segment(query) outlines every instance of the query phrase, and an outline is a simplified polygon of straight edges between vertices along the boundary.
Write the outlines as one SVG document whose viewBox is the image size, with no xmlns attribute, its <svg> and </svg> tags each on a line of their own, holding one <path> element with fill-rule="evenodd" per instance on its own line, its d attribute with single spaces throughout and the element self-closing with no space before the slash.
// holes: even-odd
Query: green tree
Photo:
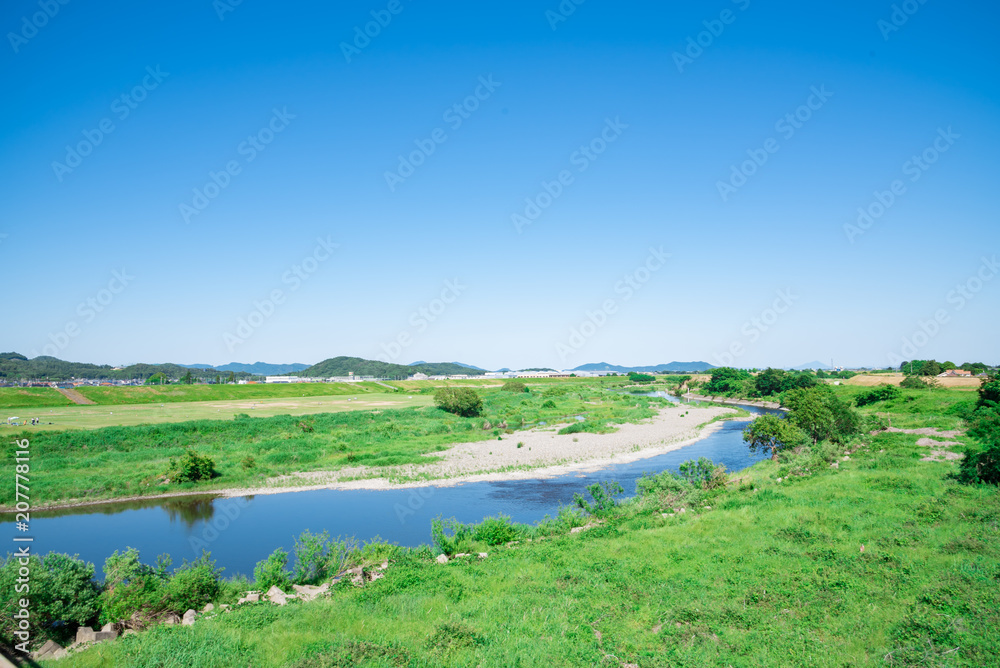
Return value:
<svg viewBox="0 0 1000 668">
<path fill-rule="evenodd" d="M 474 417 L 481 414 L 483 406 L 482 398 L 473 390 L 468 388 L 444 387 L 436 390 L 434 397 L 435 403 L 439 408 L 463 417 Z"/>
<path fill-rule="evenodd" d="M 757 375 L 754 380 L 756 390 L 759 395 L 765 397 L 774 395 L 779 393 L 786 389 L 785 384 L 788 375 L 784 370 L 771 368 L 769 367 Z"/>
<path fill-rule="evenodd" d="M 518 393 L 525 393 L 529 392 L 529 388 L 523 381 L 515 380 L 512 380 L 505 382 L 501 389 L 503 391 Z"/>
<path fill-rule="evenodd" d="M 807 435 L 803 430 L 789 420 L 772 414 L 765 414 L 752 421 L 743 431 L 743 439 L 748 445 L 751 452 L 764 451 L 770 453 L 772 459 L 777 459 L 778 453 L 786 449 L 796 447 L 807 442 Z"/>
<path fill-rule="evenodd" d="M 27 559 L 31 575 L 29 631 L 34 640 L 52 639 L 64 643 L 73 637 L 76 627 L 90 623 L 97 618 L 99 585 L 94 581 L 94 565 L 61 553 L 49 553 L 41 557 L 33 555 Z M 26 592 L 17 592 L 22 564 L 16 556 L 10 556 L 6 559 L 0 558 L 0 638 L 10 645 L 16 644 L 14 632 L 20 629 L 14 615 L 20 608 L 19 599 L 26 597 Z"/>
<path fill-rule="evenodd" d="M 192 374 L 190 370 L 188 370 L 183 378 L 183 383 L 187 384 L 189 385 L 193 383 L 193 381 Z"/>
<path fill-rule="evenodd" d="M 628 375 L 629 380 L 634 383 L 649 383 L 655 381 L 655 376 L 643 373 L 629 372 Z"/>
<path fill-rule="evenodd" d="M 235 384 L 236 382 L 235 376 L 235 372 L 230 370 L 230 374 L 227 382 L 231 384 Z"/>
<path fill-rule="evenodd" d="M 712 370 L 711 377 L 706 383 L 704 387 L 705 392 L 712 396 L 751 396 L 755 391 L 753 376 L 748 371 L 729 367 L 719 367 Z"/>
<path fill-rule="evenodd" d="M 816 443 L 822 440 L 842 441 L 851 436 L 860 432 L 861 424 L 859 415 L 849 406 L 840 400 L 828 386 L 818 386 L 814 388 L 791 390 L 784 395 L 783 402 L 790 410 L 788 419 L 802 430 Z"/>
<path fill-rule="evenodd" d="M 287 591 L 290 586 L 290 580 L 287 568 L 288 554 L 285 550 L 278 548 L 265 560 L 258 563 L 254 569 L 254 578 L 257 587 L 263 591 L 275 586 Z"/>
</svg>

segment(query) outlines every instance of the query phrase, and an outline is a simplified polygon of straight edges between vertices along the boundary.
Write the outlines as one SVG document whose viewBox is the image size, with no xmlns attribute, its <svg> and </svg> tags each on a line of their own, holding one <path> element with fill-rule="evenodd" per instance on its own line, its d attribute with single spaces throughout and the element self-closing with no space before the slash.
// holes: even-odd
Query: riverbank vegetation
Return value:
<svg viewBox="0 0 1000 668">
<path fill-rule="evenodd" d="M 953 461 L 928 461 L 921 434 L 880 431 L 789 448 L 739 474 L 717 473 L 708 462 L 691 462 L 682 473 L 662 473 L 640 480 L 638 497 L 621 501 L 610 487 L 587 501 L 588 512 L 563 510 L 558 517 L 530 528 L 498 516 L 470 526 L 442 518 L 434 525 L 434 546 L 408 550 L 375 543 L 358 563 L 366 574 L 379 559 L 390 562 L 383 576 L 357 587 L 344 577 L 325 599 L 279 607 L 266 603 L 247 603 L 226 613 L 205 615 L 192 627 L 163 627 L 99 645 L 52 664 L 67 668 L 181 666 L 332 666 L 549 665 L 670 666 L 753 665 L 837 666 L 990 666 L 1000 654 L 1000 501 L 997 487 L 978 478 L 961 481 L 962 468 Z M 865 418 L 876 415 L 897 426 L 969 430 L 953 448 L 975 454 L 996 446 L 997 407 L 992 388 L 980 394 L 912 391 L 856 409 Z M 215 580 L 220 586 L 215 602 L 226 602 L 257 584 Z M 342 554 L 337 548 L 304 550 L 304 554 Z M 832 390 L 845 404 L 856 389 Z M 456 557 L 459 552 L 488 552 L 488 558 Z M 279 565 L 278 573 L 314 572 Z M 452 555 L 447 564 L 434 561 L 437 553 Z M 207 556 L 198 569 L 211 571 Z"/>
<path fill-rule="evenodd" d="M 23 432 L 17 437 L 30 439 L 32 451 L 47 453 L 31 461 L 32 486 L 45 492 L 32 501 L 35 507 L 60 503 L 94 501 L 186 491 L 191 492 L 257 486 L 274 477 L 298 472 L 333 471 L 349 467 L 368 467 L 374 476 L 387 467 L 427 464 L 438 460 L 432 454 L 447 449 L 451 444 L 491 439 L 521 429 L 566 423 L 582 417 L 591 429 L 609 431 L 617 424 L 651 418 L 667 401 L 656 397 L 632 396 L 584 383 L 549 385 L 529 393 L 459 388 L 447 394 L 482 401 L 477 414 L 457 415 L 434 406 L 256 418 L 243 413 L 232 420 L 209 420 L 56 432 Z M 186 457 L 188 451 L 211 459 L 217 474 L 204 481 L 180 481 L 170 475 L 170 461 Z M 12 507 L 14 491 L 12 486 L 0 488 L 0 507 Z M 7 450 L 3 460 L 13 467 L 13 450 Z"/>
</svg>

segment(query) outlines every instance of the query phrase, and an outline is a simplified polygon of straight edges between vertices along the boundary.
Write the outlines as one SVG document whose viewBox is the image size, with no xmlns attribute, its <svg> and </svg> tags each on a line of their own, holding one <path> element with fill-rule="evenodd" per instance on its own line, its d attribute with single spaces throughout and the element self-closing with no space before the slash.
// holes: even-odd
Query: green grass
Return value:
<svg viewBox="0 0 1000 668">
<path fill-rule="evenodd" d="M 73 405 L 72 401 L 56 390 L 51 388 L 24 388 L 11 387 L 7 388 L 0 388 L 0 409 L 6 409 L 50 407 Z M 5 421 L 6 415 L 1 418 Z"/>
<path fill-rule="evenodd" d="M 359 589 L 340 584 L 328 600 L 271 609 L 261 604 L 199 621 L 191 628 L 165 628 L 96 647 L 50 665 L 66 668 L 181 666 L 516 666 L 791 666 L 839 668 L 845 666 L 990 666 L 1000 654 L 1000 497 L 996 487 L 961 486 L 949 477 L 955 464 L 918 461 L 927 449 L 915 446 L 916 435 L 885 433 L 863 438 L 838 470 L 823 466 L 801 470 L 808 453 L 784 462 L 761 461 L 724 490 L 708 492 L 685 512 L 664 518 L 677 501 L 652 496 L 619 507 L 602 525 L 584 532 L 491 549 L 489 559 L 436 564 L 425 551 L 401 555 L 383 579 Z M 955 403 L 943 398 L 925 403 L 930 421 L 958 423 L 947 411 Z"/>
<path fill-rule="evenodd" d="M 351 383 L 321 383 L 218 385 L 186 385 L 182 384 L 159 386 L 119 387 L 106 387 L 94 386 L 77 388 L 82 395 L 100 405 L 116 405 L 179 402 L 214 401 L 349 395 L 360 395 L 370 393 L 386 394 L 387 388 L 378 384 L 369 382 Z"/>
<path fill-rule="evenodd" d="M 28 438 L 33 452 L 30 475 L 33 488 L 45 491 L 32 501 L 36 507 L 64 502 L 105 500 L 180 491 L 201 491 L 260 486 L 273 477 L 297 472 L 334 471 L 347 467 L 368 467 L 368 476 L 392 474 L 390 467 L 434 463 L 433 454 L 455 443 L 496 438 L 501 433 L 534 426 L 563 424 L 582 414 L 590 424 L 611 425 L 652 417 L 665 400 L 624 395 L 581 383 L 551 387 L 537 392 L 514 394 L 497 390 L 484 391 L 485 412 L 482 418 L 460 418 L 430 406 L 430 395 L 369 395 L 349 404 L 343 399 L 341 412 L 220 419 L 220 410 L 205 402 L 168 406 L 189 406 L 205 411 L 214 419 L 64 431 L 11 430 L 10 438 Z M 180 457 L 188 447 L 212 458 L 220 475 L 211 481 L 179 484 L 162 482 L 171 458 Z M 118 407 L 108 419 L 123 419 L 122 411 L 134 410 L 142 417 L 158 407 Z M 0 487 L 0 506 L 9 508 L 13 504 L 14 486 Z M 107 408 L 79 406 L 72 411 L 102 413 L 94 417 L 104 420 Z M 263 411 L 246 406 L 236 414 L 257 415 Z M 13 467 L 14 450 L 5 450 L 5 462 Z M 242 465 L 247 456 L 255 460 L 252 469 Z M 271 411 L 282 411 L 281 400 L 276 399 Z M 541 407 L 549 399 L 556 405 L 550 409 Z M 404 402 L 418 407 L 391 408 Z"/>
</svg>

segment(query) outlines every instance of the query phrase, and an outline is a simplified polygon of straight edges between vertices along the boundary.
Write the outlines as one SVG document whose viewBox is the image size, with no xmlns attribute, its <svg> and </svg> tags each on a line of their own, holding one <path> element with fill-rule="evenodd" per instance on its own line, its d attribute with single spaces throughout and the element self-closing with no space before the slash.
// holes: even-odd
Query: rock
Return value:
<svg viewBox="0 0 1000 668">
<path fill-rule="evenodd" d="M 192 609 L 188 609 L 184 614 L 182 620 L 182 625 L 186 626 L 190 626 L 194 625 L 196 618 L 197 612 Z"/>
<path fill-rule="evenodd" d="M 173 613 L 167 613 L 160 617 L 160 623 L 166 625 L 175 625 L 180 624 L 182 620 L 177 614 Z"/>
<path fill-rule="evenodd" d="M 703 509 L 707 510 L 711 510 L 711 506 L 703 506 Z"/>
<path fill-rule="evenodd" d="M 833 462 L 830 466 L 830 467 L 835 469 L 839 469 L 839 463 L 837 462 Z"/>
<path fill-rule="evenodd" d="M 93 642 L 95 639 L 95 632 L 92 628 L 84 626 L 80 626 L 77 631 L 76 638 L 76 643 L 89 642 Z"/>
<path fill-rule="evenodd" d="M 133 635 L 137 635 L 137 632 L 133 629 L 126 629 L 122 634 L 123 638 L 124 636 Z"/>
<path fill-rule="evenodd" d="M 113 634 L 112 637 L 118 637 L 118 629 L 116 625 L 112 623 L 109 623 L 104 625 L 101 629 L 101 633 L 109 633 Z"/>
<path fill-rule="evenodd" d="M 681 507 L 679 511 L 680 513 L 684 513 L 686 512 L 686 508 Z"/>
<path fill-rule="evenodd" d="M 389 563 L 388 561 L 384 561 L 380 566 L 380 569 L 385 570 L 389 567 Z"/>
<path fill-rule="evenodd" d="M 850 460 L 850 456 L 848 455 L 844 455 L 842 458 L 843 461 L 848 461 Z"/>
<path fill-rule="evenodd" d="M 459 558 L 471 556 L 467 553 L 459 553 L 454 555 L 456 557 L 454 558 Z"/>
<path fill-rule="evenodd" d="M 230 605 L 228 604 L 220 604 L 220 609 L 225 610 L 229 609 Z"/>
<path fill-rule="evenodd" d="M 285 605 L 287 602 L 287 597 L 284 591 L 275 585 L 271 586 L 264 596 L 272 603 L 280 605 Z"/>
<path fill-rule="evenodd" d="M 60 645 L 54 641 L 48 640 L 43 646 L 30 655 L 35 660 L 52 659 L 58 659 L 68 655 L 67 651 Z"/>
<path fill-rule="evenodd" d="M 571 534 L 575 534 L 584 531 L 585 527 L 572 527 L 570 531 Z"/>
<path fill-rule="evenodd" d="M 488 558 L 488 553 L 483 552 L 481 552 L 477 554 L 480 559 L 484 559 Z"/>
<path fill-rule="evenodd" d="M 244 597 L 240 597 L 242 598 L 238 599 L 237 605 L 239 605 L 243 604 L 247 602 L 247 599 Z"/>
<path fill-rule="evenodd" d="M 260 601 L 260 592 L 247 592 L 246 598 L 246 602 L 256 602 Z"/>
<path fill-rule="evenodd" d="M 329 590 L 329 583 L 325 583 L 321 586 L 305 585 L 293 585 L 293 588 L 300 599 L 306 601 L 311 601 Z"/>
<path fill-rule="evenodd" d="M 675 516 L 675 513 L 661 513 L 661 516 L 664 517 L 671 517 Z"/>
<path fill-rule="evenodd" d="M 436 561 L 440 564 L 444 564 L 448 563 L 448 557 L 444 554 L 442 554 L 437 556 Z"/>
<path fill-rule="evenodd" d="M 208 603 L 202 608 L 202 613 L 206 613 L 210 612 L 214 610 L 214 606 L 212 603 Z"/>
<path fill-rule="evenodd" d="M 371 571 L 368 575 L 370 581 L 374 581 L 385 577 L 385 574 L 379 571 Z"/>
</svg>

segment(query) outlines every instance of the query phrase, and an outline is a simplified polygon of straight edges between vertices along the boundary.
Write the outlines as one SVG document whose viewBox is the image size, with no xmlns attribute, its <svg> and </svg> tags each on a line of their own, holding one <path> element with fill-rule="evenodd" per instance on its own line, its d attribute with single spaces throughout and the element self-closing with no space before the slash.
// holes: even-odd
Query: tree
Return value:
<svg viewBox="0 0 1000 668">
<path fill-rule="evenodd" d="M 752 452 L 763 451 L 771 453 L 771 459 L 777 459 L 778 453 L 786 449 L 796 447 L 803 444 L 808 440 L 805 432 L 789 420 L 772 414 L 764 414 L 753 421 L 743 430 L 743 439 L 748 445 Z"/>
<path fill-rule="evenodd" d="M 474 390 L 467 388 L 443 387 L 436 391 L 434 397 L 435 403 L 439 408 L 463 417 L 474 417 L 481 414 L 483 406 L 482 400 Z"/>
<path fill-rule="evenodd" d="M 501 388 L 502 391 L 517 393 L 529 393 L 529 388 L 523 381 L 515 380 L 511 380 L 506 382 Z"/>
<path fill-rule="evenodd" d="M 654 381 L 655 377 L 651 375 L 642 373 L 633 372 L 629 372 L 628 377 L 631 382 L 636 383 L 648 383 Z"/>
<path fill-rule="evenodd" d="M 748 396 L 755 391 L 753 378 L 748 371 L 729 367 L 719 367 L 712 370 L 711 377 L 704 386 L 705 391 L 710 395 L 737 395 Z"/>
<path fill-rule="evenodd" d="M 943 372 L 942 366 L 934 360 L 930 360 L 923 365 L 920 371 L 920 375 L 925 376 L 936 376 Z"/>
<path fill-rule="evenodd" d="M 813 388 L 792 390 L 784 395 L 784 403 L 790 410 L 788 419 L 806 433 L 815 443 L 827 439 L 839 442 L 850 436 L 860 432 L 861 424 L 859 415 L 837 397 L 828 386 L 818 386 Z"/>
<path fill-rule="evenodd" d="M 788 375 L 784 370 L 771 368 L 769 367 L 757 375 L 754 380 L 756 390 L 759 395 L 764 397 L 773 395 L 779 393 L 785 389 L 784 385 Z"/>
<path fill-rule="evenodd" d="M 188 370 L 183 378 L 184 383 L 189 385 L 193 383 L 192 374 L 190 370 Z"/>
<path fill-rule="evenodd" d="M 233 384 L 235 384 L 236 380 L 235 379 L 235 375 L 234 371 L 230 371 L 229 380 L 228 378 L 228 383 Z"/>
</svg>

